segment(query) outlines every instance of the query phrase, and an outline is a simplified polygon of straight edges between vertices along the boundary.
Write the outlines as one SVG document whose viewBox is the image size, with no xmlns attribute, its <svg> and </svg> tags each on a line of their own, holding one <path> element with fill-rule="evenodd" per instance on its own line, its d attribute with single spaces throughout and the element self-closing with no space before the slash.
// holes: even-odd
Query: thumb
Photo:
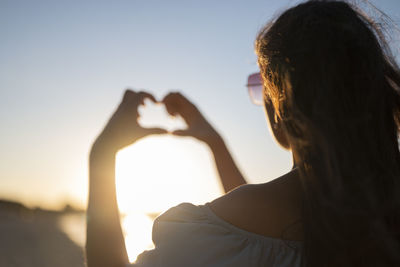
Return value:
<svg viewBox="0 0 400 267">
<path fill-rule="evenodd" d="M 191 131 L 187 130 L 176 130 L 172 132 L 173 135 L 182 136 L 193 136 L 193 133 Z"/>
<path fill-rule="evenodd" d="M 166 134 L 168 133 L 167 130 L 159 128 L 142 128 L 143 135 L 153 135 Z"/>
</svg>

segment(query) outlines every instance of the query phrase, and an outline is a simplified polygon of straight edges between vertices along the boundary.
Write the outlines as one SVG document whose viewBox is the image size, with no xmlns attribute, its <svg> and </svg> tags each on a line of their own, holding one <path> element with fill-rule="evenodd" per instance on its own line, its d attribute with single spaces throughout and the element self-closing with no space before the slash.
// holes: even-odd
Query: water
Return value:
<svg viewBox="0 0 400 267">
<path fill-rule="evenodd" d="M 62 215 L 62 216 L 59 221 L 59 225 L 62 231 L 66 233 L 71 240 L 81 247 L 84 247 L 86 240 L 86 215 L 85 213 L 82 213 L 78 214 L 70 214 Z"/>
<path fill-rule="evenodd" d="M 134 262 L 139 254 L 145 250 L 152 249 L 154 246 L 151 237 L 153 219 L 143 213 L 130 213 L 124 216 L 121 216 L 121 223 L 123 230 L 127 250 L 130 262 Z M 63 232 L 65 232 L 73 242 L 82 247 L 84 247 L 86 240 L 86 222 L 85 213 L 80 214 L 67 214 L 62 216 L 59 221 L 59 225 Z"/>
</svg>

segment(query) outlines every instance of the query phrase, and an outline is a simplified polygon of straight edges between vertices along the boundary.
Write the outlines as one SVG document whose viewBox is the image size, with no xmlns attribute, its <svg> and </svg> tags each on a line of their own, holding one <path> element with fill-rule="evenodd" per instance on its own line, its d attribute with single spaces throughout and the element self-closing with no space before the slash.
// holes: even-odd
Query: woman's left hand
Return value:
<svg viewBox="0 0 400 267">
<path fill-rule="evenodd" d="M 156 99 L 150 94 L 146 92 L 135 92 L 131 90 L 126 90 L 122 100 L 117 109 L 110 119 L 102 132 L 96 141 L 94 146 L 105 147 L 115 152 L 127 146 L 132 144 L 139 139 L 149 135 L 158 134 L 164 134 L 168 131 L 158 128 L 144 128 L 139 125 L 138 120 L 140 115 L 138 112 L 138 107 L 144 104 L 144 100 L 147 98 L 156 103 Z"/>
<path fill-rule="evenodd" d="M 174 92 L 168 94 L 162 101 L 164 104 L 168 113 L 173 116 L 179 115 L 183 118 L 189 128 L 181 130 L 176 130 L 172 132 L 173 135 L 182 136 L 190 136 L 195 138 L 206 143 L 206 144 L 211 145 L 220 140 L 221 138 L 218 133 L 206 119 L 195 105 L 179 92 Z"/>
</svg>

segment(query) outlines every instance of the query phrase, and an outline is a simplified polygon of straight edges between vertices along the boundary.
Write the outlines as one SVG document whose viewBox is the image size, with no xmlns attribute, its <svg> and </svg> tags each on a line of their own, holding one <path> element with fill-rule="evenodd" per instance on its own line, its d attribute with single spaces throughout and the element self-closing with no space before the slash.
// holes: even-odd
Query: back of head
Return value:
<svg viewBox="0 0 400 267">
<path fill-rule="evenodd" d="M 256 42 L 256 50 L 265 87 L 266 101 L 272 101 L 276 113 L 286 131 L 301 174 L 304 194 L 303 221 L 305 238 L 304 249 L 304 264 L 309 267 L 319 266 L 400 266 L 400 244 L 399 240 L 400 212 L 400 157 L 398 145 L 398 131 L 400 119 L 400 73 L 381 32 L 375 24 L 355 8 L 346 3 L 338 1 L 308 1 L 286 11 L 261 31 Z"/>
</svg>

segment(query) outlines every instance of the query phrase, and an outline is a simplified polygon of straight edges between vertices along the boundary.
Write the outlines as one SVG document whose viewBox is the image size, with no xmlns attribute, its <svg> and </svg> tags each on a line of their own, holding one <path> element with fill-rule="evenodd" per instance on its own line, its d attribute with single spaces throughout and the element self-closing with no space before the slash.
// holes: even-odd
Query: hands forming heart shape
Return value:
<svg viewBox="0 0 400 267">
<path fill-rule="evenodd" d="M 153 95 L 146 92 L 135 92 L 127 89 L 120 104 L 110 119 L 102 132 L 96 141 L 115 151 L 119 150 L 126 146 L 130 145 L 139 139 L 149 135 L 160 134 L 165 134 L 169 132 L 161 128 L 144 128 L 138 122 L 140 115 L 138 111 L 138 107 L 144 104 L 145 98 L 155 103 L 160 103 L 164 105 L 168 113 L 173 116 L 181 116 L 187 125 L 187 129 L 173 131 L 172 134 L 179 136 L 190 136 L 207 143 L 213 142 L 219 135 L 207 120 L 206 120 L 197 107 L 181 94 L 177 92 L 170 93 L 164 97 L 162 101 L 158 102 Z"/>
</svg>

